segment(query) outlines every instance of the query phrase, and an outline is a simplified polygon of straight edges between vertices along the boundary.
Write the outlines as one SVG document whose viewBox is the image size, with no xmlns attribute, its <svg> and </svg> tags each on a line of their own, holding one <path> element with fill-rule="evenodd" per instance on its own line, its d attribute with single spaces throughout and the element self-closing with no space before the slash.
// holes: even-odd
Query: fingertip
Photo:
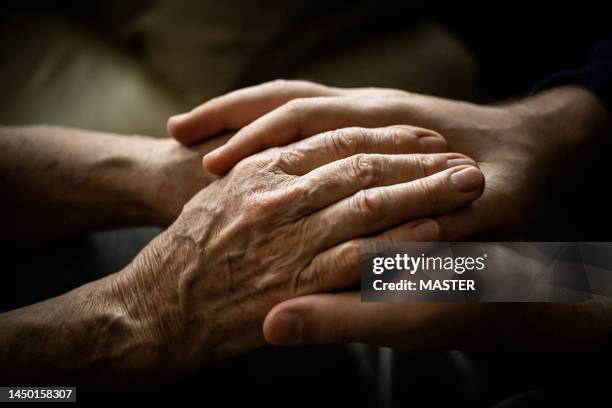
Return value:
<svg viewBox="0 0 612 408">
<path fill-rule="evenodd" d="M 225 144 L 208 153 L 204 158 L 204 165 L 207 170 L 215 174 L 221 175 L 226 173 L 232 169 L 236 164 L 245 158 L 261 150 L 259 147 L 253 148 L 248 142 L 248 140 L 241 139 L 237 133 Z"/>
<path fill-rule="evenodd" d="M 231 167 L 230 165 L 229 167 L 224 157 L 225 156 L 221 154 L 224 146 L 222 146 L 205 155 L 202 159 L 202 163 L 205 170 L 217 175 L 222 175 L 226 173 Z"/>
<path fill-rule="evenodd" d="M 168 119 L 166 128 L 169 135 L 178 141 L 184 144 L 189 144 L 193 142 L 193 137 L 190 124 L 190 117 L 189 112 L 172 116 Z"/>
<path fill-rule="evenodd" d="M 290 310 L 281 304 L 273 308 L 266 317 L 263 324 L 263 333 L 266 340 L 271 344 L 281 346 L 292 346 L 302 344 L 303 340 L 303 319 L 300 314 Z"/>
<path fill-rule="evenodd" d="M 460 192 L 467 193 L 473 193 L 477 192 L 481 193 L 484 189 L 485 179 L 484 175 L 480 169 L 472 165 L 461 165 L 451 169 L 451 173 L 449 179 L 452 187 Z"/>
<path fill-rule="evenodd" d="M 278 308 L 282 303 L 273 307 L 266 315 L 262 324 L 262 329 L 264 337 L 268 342 L 273 343 L 273 338 L 274 332 L 273 334 L 274 324 L 274 318 L 278 312 Z"/>
</svg>

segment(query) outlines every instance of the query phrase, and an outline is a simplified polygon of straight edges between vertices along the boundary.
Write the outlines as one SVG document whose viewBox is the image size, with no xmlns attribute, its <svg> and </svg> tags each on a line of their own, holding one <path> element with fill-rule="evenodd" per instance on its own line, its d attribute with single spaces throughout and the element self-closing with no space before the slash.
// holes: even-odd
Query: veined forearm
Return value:
<svg viewBox="0 0 612 408">
<path fill-rule="evenodd" d="M 3 198 L 2 223 L 11 235 L 23 238 L 45 237 L 89 230 L 95 228 L 147 223 L 152 219 L 152 209 L 147 207 L 145 188 L 151 182 L 147 178 L 150 173 L 145 160 L 138 159 L 146 156 L 152 145 L 152 140 L 144 137 L 130 137 L 51 126 L 34 126 L 30 127 L 0 127 L 0 188 Z"/>
<path fill-rule="evenodd" d="M 136 382 L 144 378 L 157 362 L 159 349 L 150 337 L 139 335 L 140 329 L 125 315 L 122 304 L 115 299 L 109 277 L 81 287 L 61 296 L 36 304 L 5 313 L 0 315 L 0 382 L 18 384 L 52 384 L 67 381 L 71 383 L 105 383 L 118 385 Z"/>
</svg>

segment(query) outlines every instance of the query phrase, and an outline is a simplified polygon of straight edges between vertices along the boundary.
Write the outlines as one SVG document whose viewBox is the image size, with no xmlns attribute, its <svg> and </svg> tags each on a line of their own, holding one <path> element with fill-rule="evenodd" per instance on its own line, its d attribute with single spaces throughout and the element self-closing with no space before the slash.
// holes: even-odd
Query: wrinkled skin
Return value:
<svg viewBox="0 0 612 408">
<path fill-rule="evenodd" d="M 431 220 L 425 230 L 417 228 L 425 223 L 413 220 L 450 211 L 466 205 L 480 194 L 484 179 L 468 157 L 455 154 L 408 155 L 404 154 L 366 154 L 358 152 L 371 151 L 398 153 L 415 151 L 419 137 L 442 138 L 431 132 L 409 126 L 367 130 L 355 128 L 329 133 L 280 149 L 272 149 L 243 161 L 224 177 L 215 181 L 193 198 L 186 206 L 176 222 L 135 260 L 136 268 L 122 276 L 117 287 L 125 299 L 130 316 L 136 320 L 156 315 L 149 328 L 155 338 L 171 344 L 167 351 L 178 367 L 188 362 L 198 364 L 248 350 L 263 344 L 261 329 L 263 318 L 272 306 L 285 299 L 305 294 L 345 289 L 359 282 L 360 247 L 363 240 L 393 241 L 436 240 L 442 235 L 437 223 Z M 462 190 L 455 187 L 451 174 L 469 172 L 471 184 Z M 144 284 L 138 291 L 153 295 L 145 304 L 122 289 Z M 386 229 L 390 230 L 369 238 L 361 238 Z M 151 270 L 159 271 L 151 277 Z"/>
<path fill-rule="evenodd" d="M 374 242 L 437 241 L 444 235 L 438 216 L 469 206 L 482 193 L 485 179 L 473 160 L 461 154 L 446 153 L 446 141 L 436 132 L 408 126 L 392 126 L 369 129 L 353 127 L 323 133 L 285 147 L 269 149 L 243 160 L 223 177 L 206 180 L 207 186 L 191 197 L 170 227 L 154 239 L 124 270 L 47 301 L 0 314 L 0 361 L 7 369 L 0 373 L 0 380 L 22 383 L 62 379 L 68 383 L 99 382 L 123 385 L 153 378 L 175 377 L 192 369 L 263 345 L 262 323 L 267 313 L 278 303 L 302 295 L 343 290 L 358 284 L 362 244 Z M 174 202 L 172 197 L 157 196 L 157 201 Z M 157 153 L 148 151 L 152 161 Z"/>
</svg>

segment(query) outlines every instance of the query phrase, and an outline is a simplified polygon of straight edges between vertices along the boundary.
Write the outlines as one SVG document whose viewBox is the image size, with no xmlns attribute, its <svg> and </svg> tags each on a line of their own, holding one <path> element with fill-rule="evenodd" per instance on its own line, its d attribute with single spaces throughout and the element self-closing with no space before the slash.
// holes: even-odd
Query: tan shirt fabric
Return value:
<svg viewBox="0 0 612 408">
<path fill-rule="evenodd" d="M 7 58 L 0 63 L 0 124 L 51 123 L 125 133 L 138 133 L 164 136 L 166 117 L 190 108 L 206 99 L 238 87 L 277 78 L 303 78 L 339 86 L 384 86 L 468 99 L 475 96 L 476 67 L 470 55 L 460 43 L 435 23 L 406 15 L 406 26 L 390 29 L 368 26 L 369 20 L 382 19 L 396 12 L 394 3 L 351 3 L 350 7 L 332 2 L 298 0 L 228 1 L 168 0 L 98 0 L 82 1 L 72 0 L 50 5 L 28 1 L 2 15 L 0 29 L 0 46 Z"/>
</svg>

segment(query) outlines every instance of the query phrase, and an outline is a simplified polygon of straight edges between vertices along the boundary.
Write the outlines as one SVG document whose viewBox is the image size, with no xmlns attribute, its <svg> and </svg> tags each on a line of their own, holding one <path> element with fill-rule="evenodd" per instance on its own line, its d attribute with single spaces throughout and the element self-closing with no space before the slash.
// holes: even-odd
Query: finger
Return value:
<svg viewBox="0 0 612 408">
<path fill-rule="evenodd" d="M 329 163 L 313 170 L 296 181 L 295 188 L 302 193 L 300 201 L 292 208 L 296 214 L 305 215 L 321 209 L 352 196 L 361 190 L 409 182 L 423 178 L 453 167 L 469 165 L 476 166 L 475 162 L 466 156 L 456 153 L 418 154 L 395 154 L 387 155 L 362 153 Z"/>
<path fill-rule="evenodd" d="M 237 90 L 212 99 L 184 114 L 173 116 L 168 120 L 167 129 L 169 134 L 183 144 L 192 144 L 225 130 L 233 130 L 242 128 L 261 116 L 293 99 L 307 97 L 340 95 L 342 90 L 306 81 L 293 81 L 278 80 Z"/>
<path fill-rule="evenodd" d="M 330 130 L 352 126 L 377 127 L 406 123 L 406 118 L 402 113 L 402 104 L 400 100 L 388 99 L 351 99 L 344 97 L 318 97 L 314 98 L 295 99 L 256 120 L 249 125 L 243 128 L 226 144 L 208 154 L 204 158 L 204 165 L 210 171 L 217 174 L 223 174 L 239 161 L 252 154 L 270 147 L 281 146 L 315 134 Z"/>
<path fill-rule="evenodd" d="M 362 256 L 364 248 L 370 245 L 381 243 L 421 242 L 431 242 L 438 241 L 442 235 L 441 227 L 434 219 L 423 219 L 403 224 L 372 237 L 354 239 L 343 243 L 324 251 L 316 256 L 307 267 L 298 274 L 295 279 L 293 297 L 312 293 L 345 290 L 360 282 Z"/>
<path fill-rule="evenodd" d="M 283 170 L 289 174 L 302 175 L 326 164 L 361 153 L 399 154 L 420 153 L 440 153 L 446 151 L 446 142 L 440 134 L 426 129 L 404 125 L 399 125 L 373 129 L 356 127 L 339 129 L 323 133 L 278 149 Z"/>
<path fill-rule="evenodd" d="M 458 166 L 411 182 L 362 190 L 351 196 L 341 200 L 305 218 L 302 227 L 307 234 L 320 245 L 320 249 L 325 249 L 344 241 L 365 235 L 369 235 L 402 223 L 417 219 L 446 213 L 466 206 L 481 195 L 484 185 L 484 176 L 478 168 L 471 166 Z"/>
<path fill-rule="evenodd" d="M 336 294 L 319 294 L 300 297 L 288 300 L 274 307 L 265 318 L 262 330 L 267 341 L 273 344 L 287 346 L 305 344 L 340 344 L 358 342 L 383 345 L 395 345 L 401 341 L 404 345 L 417 346 L 432 334 L 422 329 L 423 323 L 443 305 L 427 303 L 411 303 L 361 302 L 360 292 L 347 292 Z M 429 342 L 428 346 L 435 347 L 434 342 Z"/>
<path fill-rule="evenodd" d="M 458 241 L 468 239 L 480 234 L 491 233 L 491 232 L 511 229 L 517 222 L 516 218 L 510 217 L 501 218 L 497 216 L 501 211 L 511 214 L 513 213 L 513 208 L 505 208 L 516 206 L 516 200 L 512 200 L 511 197 L 505 197 L 500 195 L 498 187 L 494 181 L 486 185 L 482 196 L 468 207 L 437 216 L 436 219 L 443 231 L 443 236 L 441 239 L 445 241 Z M 484 162 L 479 164 L 479 166 L 489 179 L 496 175 L 496 168 L 488 163 Z"/>
<path fill-rule="evenodd" d="M 474 202 L 472 206 L 456 211 L 436 217 L 437 222 L 439 223 L 443 231 L 443 241 L 458 241 L 467 239 L 477 235 L 491 232 L 497 230 L 502 230 L 510 228 L 513 220 L 501 220 L 495 215 L 499 212 L 490 210 L 495 207 L 490 205 L 488 197 L 487 198 L 484 193 L 482 199 Z"/>
<path fill-rule="evenodd" d="M 380 325 L 373 317 L 377 309 L 380 313 L 382 309 L 379 303 L 361 303 L 359 292 L 348 292 L 337 294 L 322 294 L 299 297 L 284 302 L 274 307 L 265 318 L 263 325 L 264 336 L 269 343 L 276 345 L 290 346 L 311 343 L 338 344 L 347 343 L 368 337 L 375 328 L 385 329 L 382 325 L 385 321 L 386 313 L 381 313 Z M 314 323 L 312 316 L 316 313 L 318 322 Z"/>
<path fill-rule="evenodd" d="M 495 304 L 444 302 L 361 302 L 360 292 L 346 292 L 337 294 L 315 294 L 290 299 L 275 306 L 267 315 L 263 324 L 263 333 L 268 342 L 279 345 L 364 343 L 415 349 L 437 349 L 478 344 L 489 344 L 497 339 L 505 337 L 524 326 L 525 310 L 512 304 L 499 303 Z M 507 323 L 498 330 L 490 330 L 499 320 Z"/>
</svg>

